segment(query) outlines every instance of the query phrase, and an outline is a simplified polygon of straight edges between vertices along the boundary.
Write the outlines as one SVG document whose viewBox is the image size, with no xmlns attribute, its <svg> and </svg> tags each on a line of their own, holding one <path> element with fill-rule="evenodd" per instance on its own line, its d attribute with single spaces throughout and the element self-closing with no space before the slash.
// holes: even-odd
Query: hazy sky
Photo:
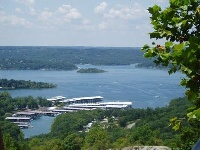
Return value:
<svg viewBox="0 0 200 150">
<path fill-rule="evenodd" d="M 149 19 L 149 15 L 147 11 L 147 7 L 157 4 L 164 7 L 168 5 L 168 0 L 107 0 L 103 1 L 99 0 L 0 0 L 0 46 L 6 45 L 13 46 L 11 45 L 30 46 L 103 46 L 141 46 L 147 43 L 150 43 L 148 32 L 152 31 Z"/>
</svg>

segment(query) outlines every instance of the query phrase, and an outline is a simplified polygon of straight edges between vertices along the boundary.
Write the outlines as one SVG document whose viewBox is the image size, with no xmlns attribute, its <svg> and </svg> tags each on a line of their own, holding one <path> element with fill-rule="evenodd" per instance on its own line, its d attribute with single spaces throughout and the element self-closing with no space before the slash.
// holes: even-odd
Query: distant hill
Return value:
<svg viewBox="0 0 200 150">
<path fill-rule="evenodd" d="M 139 47 L 133 47 L 135 48 L 129 47 L 58 47 L 38 46 L 34 47 L 28 46 L 0 46 L 0 69 L 3 70 L 13 69 L 18 70 L 37 70 L 41 69 L 46 70 L 75 70 L 79 68 L 74 64 L 81 64 L 104 65 L 128 65 L 137 63 L 143 67 L 148 66 L 153 66 L 152 61 L 144 58 L 142 53 Z"/>
</svg>

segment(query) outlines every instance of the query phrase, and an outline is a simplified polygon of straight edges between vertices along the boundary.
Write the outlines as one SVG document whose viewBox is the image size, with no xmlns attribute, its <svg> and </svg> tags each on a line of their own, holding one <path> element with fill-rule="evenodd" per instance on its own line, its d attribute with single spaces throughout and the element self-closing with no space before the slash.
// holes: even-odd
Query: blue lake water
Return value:
<svg viewBox="0 0 200 150">
<path fill-rule="evenodd" d="M 0 78 L 14 79 L 19 80 L 28 80 L 46 82 L 57 84 L 57 88 L 52 89 L 34 90 L 30 89 L 24 90 L 9 90 L 9 91 L 13 97 L 21 96 L 19 97 L 27 96 L 31 95 L 35 97 L 40 96 L 48 98 L 55 96 L 61 95 L 70 98 L 86 96 L 103 96 L 105 101 L 131 101 L 133 104 L 133 108 L 160 107 L 166 106 L 171 99 L 184 96 L 184 88 L 178 85 L 183 75 L 179 72 L 175 74 L 169 76 L 167 70 L 145 69 L 137 68 L 133 65 L 125 66 L 102 66 L 82 65 L 78 65 L 79 67 L 84 68 L 94 67 L 108 71 L 109 72 L 96 74 L 84 74 L 76 73 L 76 71 L 46 71 L 38 70 L 40 71 L 26 70 L 14 70 L 0 71 Z M 38 133 L 45 133 L 49 132 L 50 126 L 44 123 L 46 127 Z M 30 130 L 34 130 L 34 128 L 30 129 L 26 129 L 25 134 Z M 40 120 L 37 121 L 41 123 L 44 120 Z M 50 124 L 53 119 L 51 118 Z M 45 117 L 46 119 L 49 117 Z"/>
<path fill-rule="evenodd" d="M 26 129 L 22 129 L 23 133 L 24 133 L 24 137 L 27 138 L 31 137 L 36 135 L 43 134 L 50 132 L 51 125 L 55 117 L 43 116 L 41 116 L 41 117 L 35 120 L 31 121 L 31 123 L 30 123 L 32 127 Z"/>
</svg>

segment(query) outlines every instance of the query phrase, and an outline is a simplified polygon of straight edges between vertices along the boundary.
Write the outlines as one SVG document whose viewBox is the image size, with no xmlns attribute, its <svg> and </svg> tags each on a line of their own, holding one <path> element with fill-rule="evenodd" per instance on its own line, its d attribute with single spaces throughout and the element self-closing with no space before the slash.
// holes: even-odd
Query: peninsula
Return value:
<svg viewBox="0 0 200 150">
<path fill-rule="evenodd" d="M 55 88 L 57 85 L 51 83 L 39 82 L 31 81 L 19 80 L 9 79 L 11 80 L 5 79 L 0 79 L 0 89 L 6 90 L 13 89 L 34 89 L 49 88 Z"/>
</svg>

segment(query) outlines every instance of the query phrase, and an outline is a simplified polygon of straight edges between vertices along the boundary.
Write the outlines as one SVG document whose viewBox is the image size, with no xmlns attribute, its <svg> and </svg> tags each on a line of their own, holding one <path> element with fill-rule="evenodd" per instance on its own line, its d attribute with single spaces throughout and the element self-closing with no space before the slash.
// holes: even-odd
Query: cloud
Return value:
<svg viewBox="0 0 200 150">
<path fill-rule="evenodd" d="M 87 25 L 90 24 L 90 20 L 86 19 L 85 18 L 82 22 L 83 25 Z"/>
<path fill-rule="evenodd" d="M 62 25 L 66 23 L 66 22 L 70 22 L 74 20 L 78 20 L 81 19 L 83 20 L 82 14 L 75 8 L 70 5 L 63 5 L 54 10 L 51 10 L 47 8 L 45 8 L 42 10 L 37 10 L 32 7 L 29 7 L 29 14 L 34 17 L 40 21 L 45 21 L 43 22 L 50 23 L 52 25 Z"/>
<path fill-rule="evenodd" d="M 40 14 L 38 16 L 39 20 L 44 20 L 42 21 L 48 20 L 52 17 L 53 13 L 47 10 L 43 10 L 45 11 L 41 11 L 37 14 Z"/>
<path fill-rule="evenodd" d="M 122 7 L 122 6 L 118 8 L 111 8 L 108 12 L 103 15 L 105 18 L 116 19 L 132 20 L 144 17 L 145 16 L 148 14 L 146 10 L 147 9 L 142 8 L 142 6 L 140 4 L 136 3 L 131 7 L 129 6 L 130 7 L 126 6 Z"/>
<path fill-rule="evenodd" d="M 74 19 L 78 19 L 81 18 L 82 14 L 81 16 L 81 12 L 80 14 L 79 11 L 75 8 L 71 8 L 67 14 L 66 12 L 65 18 L 70 20 Z"/>
<path fill-rule="evenodd" d="M 95 26 L 94 26 L 90 24 L 86 24 L 88 25 L 81 24 L 83 25 L 75 25 L 75 29 L 74 27 L 75 30 L 86 31 L 86 32 L 91 31 L 96 31 L 96 30 Z"/>
<path fill-rule="evenodd" d="M 62 5 L 62 6 L 58 8 L 57 12 L 64 14 L 64 13 L 68 13 L 71 8 L 72 10 L 72 6 L 70 5 Z"/>
<path fill-rule="evenodd" d="M 104 22 L 101 22 L 98 26 L 98 27 L 100 30 L 104 30 L 108 28 L 108 23 Z"/>
<path fill-rule="evenodd" d="M 100 13 L 105 12 L 103 11 L 107 8 L 108 4 L 106 2 L 102 2 L 101 4 L 97 6 L 94 10 L 95 13 Z"/>
<path fill-rule="evenodd" d="M 29 11 L 30 15 L 35 16 L 37 14 L 37 10 L 33 9 L 35 8 L 29 7 Z"/>
<path fill-rule="evenodd" d="M 29 6 L 34 5 L 35 1 L 36 0 L 16 0 L 16 1 L 24 4 Z"/>
<path fill-rule="evenodd" d="M 1 24 L 10 25 L 16 26 L 18 25 L 22 26 L 26 28 L 30 28 L 32 25 L 30 22 L 23 18 L 19 17 L 15 15 L 6 15 L 6 13 L 4 12 L 0 12 L 0 22 Z"/>
<path fill-rule="evenodd" d="M 20 13 L 23 11 L 19 8 L 15 8 L 15 12 Z"/>
</svg>

